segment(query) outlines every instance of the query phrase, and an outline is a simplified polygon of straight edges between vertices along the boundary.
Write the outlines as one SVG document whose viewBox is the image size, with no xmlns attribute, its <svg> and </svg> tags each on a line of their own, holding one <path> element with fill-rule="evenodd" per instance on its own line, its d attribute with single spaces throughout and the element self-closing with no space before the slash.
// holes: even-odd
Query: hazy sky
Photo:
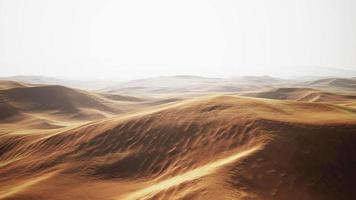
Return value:
<svg viewBox="0 0 356 200">
<path fill-rule="evenodd" d="M 0 76 L 27 74 L 89 78 L 136 78 L 148 76 L 183 74 L 191 74 L 209 76 L 226 76 L 252 74 L 260 75 L 265 74 L 276 75 L 287 71 L 293 74 L 292 69 L 311 68 L 315 66 L 351 69 L 356 69 L 356 0 L 350 0 L 145 0 L 0 0 Z"/>
</svg>

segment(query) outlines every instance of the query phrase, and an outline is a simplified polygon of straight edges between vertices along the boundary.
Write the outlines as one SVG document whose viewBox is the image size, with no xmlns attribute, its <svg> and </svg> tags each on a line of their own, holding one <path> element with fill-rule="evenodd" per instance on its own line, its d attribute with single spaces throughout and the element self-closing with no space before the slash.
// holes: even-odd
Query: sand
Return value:
<svg viewBox="0 0 356 200">
<path fill-rule="evenodd" d="M 244 93 L 249 97 L 229 94 L 180 95 L 172 100 L 171 94 L 164 98 L 145 98 L 96 93 L 59 86 L 31 86 L 11 84 L 15 87 L 3 87 L 0 92 L 3 96 L 0 124 L 0 199 L 52 199 L 56 200 L 79 199 L 212 199 L 260 200 L 355 199 L 356 195 L 353 184 L 356 179 L 356 109 L 352 106 L 356 103 L 353 96 L 341 93 L 334 93 L 313 88 L 278 88 L 266 91 Z M 316 93 L 317 98 L 308 98 Z"/>
</svg>

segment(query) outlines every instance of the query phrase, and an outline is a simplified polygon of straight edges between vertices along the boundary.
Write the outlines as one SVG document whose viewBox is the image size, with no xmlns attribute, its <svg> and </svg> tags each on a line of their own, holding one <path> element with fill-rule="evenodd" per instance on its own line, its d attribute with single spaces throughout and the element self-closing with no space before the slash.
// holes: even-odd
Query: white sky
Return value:
<svg viewBox="0 0 356 200">
<path fill-rule="evenodd" d="M 191 74 L 209 76 L 258 75 L 266 74 L 275 75 L 284 70 L 293 74 L 293 69 L 302 67 L 306 68 L 315 66 L 350 69 L 356 69 L 356 0 L 124 0 L 0 0 L 0 76 L 33 74 L 38 75 L 87 78 L 139 78 L 149 76 L 184 74 Z"/>
</svg>

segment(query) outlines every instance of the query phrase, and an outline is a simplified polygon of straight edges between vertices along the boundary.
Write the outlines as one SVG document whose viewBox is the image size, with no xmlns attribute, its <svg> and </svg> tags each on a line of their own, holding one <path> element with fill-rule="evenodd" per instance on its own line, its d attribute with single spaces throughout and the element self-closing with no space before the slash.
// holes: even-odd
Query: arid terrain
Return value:
<svg viewBox="0 0 356 200">
<path fill-rule="evenodd" d="M 0 200 L 72 200 L 76 199 L 93 200 L 146 200 L 151 199 L 196 200 L 352 200 L 356 198 L 356 78 L 345 78 L 283 79 L 265 76 L 237 77 L 228 79 L 191 76 L 173 76 L 137 80 L 86 90 L 57 81 L 55 85 L 39 80 L 26 82 L 27 78 L 0 81 Z"/>
</svg>

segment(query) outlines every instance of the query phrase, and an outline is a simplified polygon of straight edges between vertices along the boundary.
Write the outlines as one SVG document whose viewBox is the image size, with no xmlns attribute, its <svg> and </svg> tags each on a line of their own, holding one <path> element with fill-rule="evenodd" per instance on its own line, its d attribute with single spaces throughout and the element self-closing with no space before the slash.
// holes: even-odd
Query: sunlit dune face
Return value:
<svg viewBox="0 0 356 200">
<path fill-rule="evenodd" d="M 143 189 L 134 192 L 123 198 L 130 200 L 139 199 L 149 199 L 155 194 L 166 189 L 168 189 L 174 186 L 178 186 L 183 183 L 195 180 L 207 175 L 211 174 L 220 167 L 235 162 L 240 159 L 254 152 L 260 148 L 258 147 L 254 147 L 252 148 L 227 157 L 222 159 L 219 159 L 213 162 L 182 174 L 176 176 L 172 178 L 156 183 L 152 183 L 151 186 L 146 187 Z"/>
</svg>

